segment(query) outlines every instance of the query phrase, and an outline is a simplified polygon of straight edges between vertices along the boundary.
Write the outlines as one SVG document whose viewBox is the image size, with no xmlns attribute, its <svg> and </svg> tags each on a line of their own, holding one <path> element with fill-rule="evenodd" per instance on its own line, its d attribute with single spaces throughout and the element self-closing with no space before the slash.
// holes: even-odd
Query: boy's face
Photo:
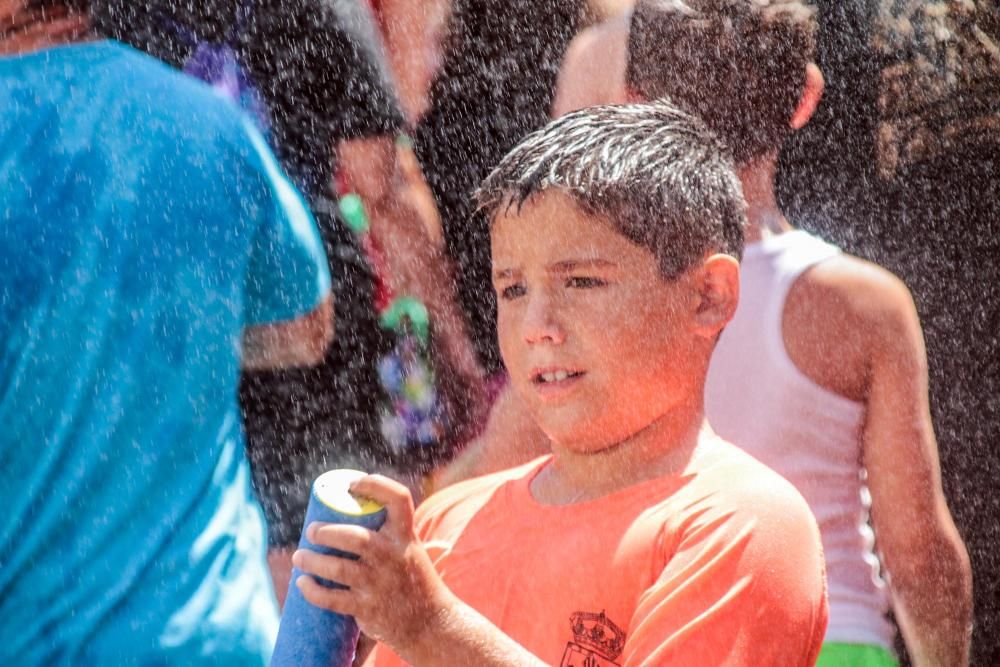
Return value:
<svg viewBox="0 0 1000 667">
<path fill-rule="evenodd" d="M 688 399 L 702 386 L 693 365 L 699 354 L 693 349 L 693 320 L 698 298 L 688 272 L 671 282 L 662 278 L 652 252 L 629 241 L 607 223 L 582 213 L 568 196 L 554 189 L 537 194 L 517 212 L 498 216 L 492 231 L 494 283 L 498 298 L 498 334 L 501 351 L 515 389 L 521 395 L 543 431 L 555 442 L 581 452 L 598 451 L 627 439 L 665 415 L 677 402 Z"/>
</svg>

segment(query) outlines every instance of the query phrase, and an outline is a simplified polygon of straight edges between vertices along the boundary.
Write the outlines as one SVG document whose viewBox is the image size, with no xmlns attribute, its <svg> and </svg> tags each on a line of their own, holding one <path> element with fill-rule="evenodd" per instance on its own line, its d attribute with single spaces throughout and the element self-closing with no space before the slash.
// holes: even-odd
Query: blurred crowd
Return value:
<svg viewBox="0 0 1000 667">
<path fill-rule="evenodd" d="M 661 51 L 659 63 L 671 67 L 671 50 L 653 36 L 645 44 L 636 35 L 642 13 L 620 0 L 0 0 L 0 278 L 0 351 L 0 410 L 8 434 L 0 437 L 0 497 L 9 510 L 0 524 L 0 654 L 36 665 L 119 655 L 86 645 L 105 627 L 140 635 L 161 623 L 149 601 L 134 602 L 135 590 L 176 598 L 162 643 L 179 648 L 197 634 L 202 654 L 245 664 L 259 659 L 278 619 L 266 596 L 284 599 L 313 479 L 325 470 L 352 467 L 403 481 L 417 501 L 444 486 L 544 455 L 547 443 L 510 389 L 497 340 L 489 222 L 471 195 L 511 148 L 551 119 L 584 107 L 657 98 L 656 87 L 630 70 L 641 48 Z M 939 484 L 971 563 L 974 609 L 970 664 L 1000 664 L 1000 379 L 1000 13 L 994 0 L 925 2 L 815 1 L 815 63 L 822 74 L 814 108 L 784 141 L 772 172 L 775 202 L 790 224 L 894 273 L 910 291 L 923 329 L 930 411 L 929 483 Z M 106 564 L 77 587 L 53 580 L 52 543 L 71 543 L 79 572 L 96 559 Z M 86 261 L 39 260 L 37 285 L 18 273 L 17 257 L 63 257 L 77 234 L 95 247 Z M 226 559 L 201 561 L 177 582 L 170 573 L 190 550 L 228 552 Z M 118 240 L 136 236 L 170 257 L 132 257 Z M 185 231 L 142 232 L 141 225 L 188 215 Z M 87 145 L 124 145 L 120 164 L 103 163 Z M 875 499 L 858 505 L 878 519 L 908 512 Z M 105 551 L 118 530 L 135 536 L 132 555 Z M 904 628 L 889 647 L 905 665 L 914 647 Z M 52 306 L 57 326 L 21 316 L 39 302 Z M 131 300 L 134 282 L 158 285 L 151 301 Z M 267 571 L 250 561 L 266 529 Z M 118 169 L 95 200 L 85 184 Z M 47 452 L 17 447 L 44 430 Z M 28 218 L 47 219 L 37 239 L 20 227 Z M 156 310 L 140 334 L 126 332 L 122 321 L 143 319 Z M 212 568 L 233 569 L 229 580 L 207 587 Z M 50 600 L 41 618 L 33 610 L 38 589 Z M 160 84 L 167 66 L 189 78 Z M 65 55 L 81 44 L 95 49 L 75 61 Z M 12 331 L 13 321 L 33 321 L 39 329 Z M 65 219 L 87 223 L 72 233 L 60 225 Z M 863 452 L 856 466 L 862 485 L 867 473 Z M 708 65 L 691 76 L 722 77 Z M 872 557 L 883 547 L 876 525 Z M 177 279 L 171 267 L 188 259 Z"/>
</svg>

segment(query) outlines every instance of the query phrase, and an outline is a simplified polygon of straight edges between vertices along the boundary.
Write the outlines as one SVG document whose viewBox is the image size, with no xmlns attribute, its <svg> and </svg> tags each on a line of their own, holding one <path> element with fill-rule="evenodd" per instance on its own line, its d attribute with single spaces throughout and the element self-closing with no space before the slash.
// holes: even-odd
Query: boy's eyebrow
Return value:
<svg viewBox="0 0 1000 667">
<path fill-rule="evenodd" d="M 595 268 L 617 268 L 617 264 L 611 261 L 598 258 L 593 258 L 589 259 L 579 259 L 563 260 L 552 264 L 547 267 L 548 272 L 553 273 L 567 273 L 578 269 Z M 493 271 L 493 281 L 501 281 L 515 278 L 521 274 L 518 270 L 510 268 L 506 268 Z"/>
<path fill-rule="evenodd" d="M 598 258 L 593 258 L 589 259 L 565 260 L 553 264 L 548 267 L 549 272 L 556 272 L 563 273 L 585 268 L 616 268 L 617 264 L 611 261 Z"/>
</svg>

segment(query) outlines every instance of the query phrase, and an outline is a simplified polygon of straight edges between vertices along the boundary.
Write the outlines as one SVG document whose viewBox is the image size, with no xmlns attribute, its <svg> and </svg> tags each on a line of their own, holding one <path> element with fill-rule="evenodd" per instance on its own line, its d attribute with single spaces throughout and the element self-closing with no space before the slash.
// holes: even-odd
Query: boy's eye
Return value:
<svg viewBox="0 0 1000 667">
<path fill-rule="evenodd" d="M 606 286 L 608 283 L 600 278 L 592 277 L 573 276 L 566 279 L 566 287 L 587 289 Z"/>
<path fill-rule="evenodd" d="M 522 296 L 526 293 L 526 289 L 522 284 L 518 283 L 518 284 L 511 285 L 503 288 L 500 292 L 501 297 L 506 300 L 511 300 Z"/>
</svg>

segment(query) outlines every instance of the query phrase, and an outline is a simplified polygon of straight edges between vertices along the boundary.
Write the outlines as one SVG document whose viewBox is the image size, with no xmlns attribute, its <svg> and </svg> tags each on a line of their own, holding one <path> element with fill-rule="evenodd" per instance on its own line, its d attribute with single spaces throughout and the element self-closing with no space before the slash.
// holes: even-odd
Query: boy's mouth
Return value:
<svg viewBox="0 0 1000 667">
<path fill-rule="evenodd" d="M 532 382 L 537 385 L 549 385 L 561 383 L 570 380 L 578 378 L 584 375 L 584 371 L 573 370 L 561 368 L 555 369 L 546 369 L 535 371 L 532 375 Z"/>
</svg>

